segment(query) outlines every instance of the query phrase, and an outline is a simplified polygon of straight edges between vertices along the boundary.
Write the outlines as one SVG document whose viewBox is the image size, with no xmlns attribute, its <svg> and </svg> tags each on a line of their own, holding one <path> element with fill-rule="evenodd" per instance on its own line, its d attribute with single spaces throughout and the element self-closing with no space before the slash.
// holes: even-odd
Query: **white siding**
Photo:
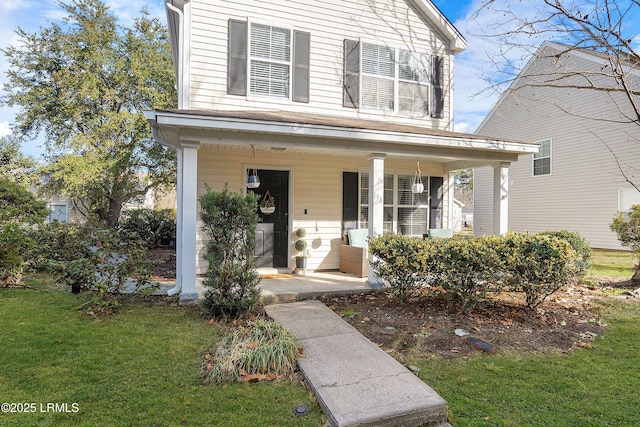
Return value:
<svg viewBox="0 0 640 427">
<path fill-rule="evenodd" d="M 307 230 L 306 240 L 311 251 L 307 266 L 311 270 L 339 269 L 339 247 L 342 242 L 342 187 L 343 171 L 358 172 L 360 168 L 366 168 L 368 164 L 367 158 L 345 158 L 315 155 L 311 156 L 292 155 L 285 152 L 259 151 L 255 154 L 257 169 L 289 169 L 292 192 L 290 196 L 291 209 L 290 240 L 290 262 L 294 264 L 293 257 L 297 254 L 293 246 L 296 239 L 294 235 L 295 230 L 301 227 Z M 243 169 L 250 167 L 250 150 L 217 149 L 205 146 L 198 151 L 198 195 L 204 194 L 206 190 L 205 183 L 214 190 L 220 191 L 226 182 L 231 191 L 246 191 L 243 182 Z M 385 170 L 400 171 L 412 175 L 415 167 L 415 161 L 390 160 L 385 162 Z M 198 229 L 198 255 L 197 274 L 206 273 L 203 238 L 199 224 Z M 444 176 L 443 164 L 423 162 L 421 168 L 424 176 Z"/>
<path fill-rule="evenodd" d="M 636 136 L 640 129 L 636 123 L 625 125 L 591 118 L 607 119 L 620 118 L 619 109 L 610 94 L 588 90 L 528 87 L 511 93 L 500 102 L 478 130 L 478 134 L 533 141 L 552 139 L 551 175 L 532 176 L 532 155 L 521 156 L 518 162 L 511 165 L 509 173 L 509 230 L 518 232 L 566 229 L 579 232 L 595 248 L 622 249 L 615 235 L 608 226 L 618 208 L 618 189 L 629 188 L 620 173 L 618 165 L 603 140 L 618 154 L 626 165 L 637 168 L 640 164 L 640 145 Z M 491 230 L 491 209 L 491 175 L 477 169 L 474 184 L 475 196 L 474 211 L 475 233 L 482 234 Z M 597 70 L 601 65 L 577 57 L 574 64 L 565 64 L 581 70 L 588 68 Z M 550 66 L 541 59 L 529 70 L 533 73 Z M 563 110 L 572 112 L 572 115 L 563 114 Z"/>
<path fill-rule="evenodd" d="M 386 118 L 382 113 L 359 112 L 355 109 L 342 107 L 343 40 L 360 38 L 431 55 L 439 55 L 445 58 L 445 70 L 449 70 L 452 57 L 445 39 L 426 28 L 428 24 L 409 7 L 405 1 L 375 2 L 368 0 L 337 0 L 321 2 L 298 1 L 256 0 L 231 1 L 193 0 L 191 8 L 191 48 L 190 55 L 191 105 L 185 108 L 197 109 L 250 110 L 273 109 L 374 119 Z M 227 32 L 229 19 L 255 20 L 274 25 L 280 24 L 311 33 L 310 94 L 310 103 L 276 102 L 272 99 L 258 99 L 241 96 L 227 95 Z M 398 122 L 427 125 L 442 129 L 448 129 L 450 125 L 450 96 L 445 99 L 445 119 L 422 118 L 418 120 L 394 115 L 385 116 Z M 445 76 L 444 86 L 450 86 L 449 76 Z"/>
</svg>

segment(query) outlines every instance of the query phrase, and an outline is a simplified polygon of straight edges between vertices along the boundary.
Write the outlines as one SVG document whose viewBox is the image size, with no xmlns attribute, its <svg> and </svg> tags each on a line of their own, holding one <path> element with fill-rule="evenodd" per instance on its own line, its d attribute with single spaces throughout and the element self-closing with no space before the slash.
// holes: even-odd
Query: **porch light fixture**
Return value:
<svg viewBox="0 0 640 427">
<path fill-rule="evenodd" d="M 258 176 L 256 167 L 255 166 L 255 150 L 253 145 L 250 146 L 252 151 L 251 156 L 251 163 L 252 169 L 251 167 L 249 175 L 246 184 L 247 188 L 254 189 L 260 187 L 260 180 Z"/>
<path fill-rule="evenodd" d="M 419 161 L 417 161 L 417 165 L 416 170 L 414 177 L 413 183 L 411 189 L 412 193 L 417 194 L 421 194 L 424 190 L 424 185 L 422 181 L 421 172 L 419 166 Z"/>
</svg>

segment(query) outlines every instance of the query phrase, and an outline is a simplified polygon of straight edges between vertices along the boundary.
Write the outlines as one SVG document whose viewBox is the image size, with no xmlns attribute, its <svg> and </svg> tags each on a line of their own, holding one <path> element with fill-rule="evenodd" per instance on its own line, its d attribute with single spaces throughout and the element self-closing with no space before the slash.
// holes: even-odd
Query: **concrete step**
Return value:
<svg viewBox="0 0 640 427">
<path fill-rule="evenodd" d="M 449 426 L 447 419 L 447 403 L 437 393 L 401 364 L 379 348 L 319 301 L 312 300 L 285 304 L 270 305 L 265 307 L 267 314 L 295 335 L 303 343 L 305 357 L 298 360 L 299 366 L 327 416 L 329 425 L 333 427 L 362 426 Z"/>
</svg>

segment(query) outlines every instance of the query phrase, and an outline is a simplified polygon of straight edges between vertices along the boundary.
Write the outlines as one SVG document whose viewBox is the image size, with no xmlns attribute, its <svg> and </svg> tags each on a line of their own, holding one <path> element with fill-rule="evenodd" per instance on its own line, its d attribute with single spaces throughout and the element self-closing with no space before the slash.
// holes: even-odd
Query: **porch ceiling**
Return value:
<svg viewBox="0 0 640 427">
<path fill-rule="evenodd" d="M 178 143 L 184 141 L 199 141 L 206 148 L 250 149 L 251 143 L 260 151 L 284 149 L 288 153 L 307 155 L 325 155 L 345 157 L 365 157 L 372 153 L 384 153 L 388 159 L 414 157 L 446 163 L 446 170 L 463 169 L 496 163 L 517 161 L 518 155 L 536 153 L 539 145 L 534 143 L 460 133 L 403 124 L 329 116 L 324 116 L 274 111 L 210 111 L 188 110 L 154 110 L 145 113 L 151 125 L 164 140 Z"/>
</svg>

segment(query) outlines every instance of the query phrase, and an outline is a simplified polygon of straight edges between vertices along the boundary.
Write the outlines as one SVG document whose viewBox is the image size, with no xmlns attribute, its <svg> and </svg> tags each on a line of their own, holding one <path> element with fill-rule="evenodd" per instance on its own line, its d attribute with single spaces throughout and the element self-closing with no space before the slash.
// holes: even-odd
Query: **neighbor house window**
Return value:
<svg viewBox="0 0 640 427">
<path fill-rule="evenodd" d="M 67 204 L 51 204 L 49 207 L 49 215 L 48 220 L 50 224 L 55 221 L 62 222 L 66 223 L 68 219 L 67 212 Z"/>
<path fill-rule="evenodd" d="M 619 205 L 618 210 L 622 212 L 630 212 L 633 205 L 640 204 L 640 192 L 632 187 L 627 189 L 619 189 Z"/>
<path fill-rule="evenodd" d="M 383 230 L 384 234 L 395 233 L 421 237 L 427 232 L 428 224 L 428 195 L 427 188 L 422 194 L 415 194 L 410 191 L 414 179 L 413 175 L 384 174 L 384 191 Z M 359 228 L 368 228 L 369 177 L 368 173 L 360 173 L 360 215 Z M 429 179 L 425 179 L 425 184 Z"/>
<path fill-rule="evenodd" d="M 230 20 L 228 34 L 228 84 L 227 93 L 234 95 L 252 95 L 286 99 L 301 102 L 309 102 L 309 57 L 310 33 L 298 31 L 287 28 L 253 22 L 249 24 L 245 21 Z"/>
<path fill-rule="evenodd" d="M 443 59 L 383 45 L 345 39 L 344 46 L 343 95 L 343 106 L 347 107 L 372 109 L 387 112 L 397 112 L 403 115 L 418 116 L 430 115 L 435 118 L 443 118 L 444 92 L 443 82 L 444 64 Z"/>
<path fill-rule="evenodd" d="M 551 174 L 551 139 L 546 139 L 548 140 L 539 141 L 540 147 L 539 152 L 534 154 L 533 159 L 533 175 L 536 176 L 543 175 L 547 175 Z"/>
</svg>

